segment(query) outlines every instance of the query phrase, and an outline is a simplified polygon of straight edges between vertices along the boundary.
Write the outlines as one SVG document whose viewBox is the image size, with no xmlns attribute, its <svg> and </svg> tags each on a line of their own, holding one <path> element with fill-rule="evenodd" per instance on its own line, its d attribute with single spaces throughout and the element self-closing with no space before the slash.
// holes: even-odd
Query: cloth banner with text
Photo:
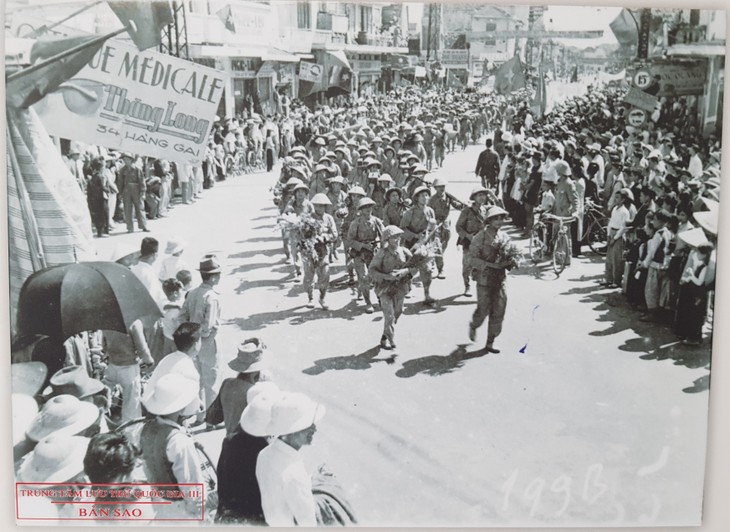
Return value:
<svg viewBox="0 0 730 532">
<path fill-rule="evenodd" d="M 50 135 L 141 155 L 171 160 L 180 163 L 196 164 L 203 159 L 208 138 L 224 88 L 227 84 L 227 76 L 224 72 L 149 50 L 141 52 L 134 46 L 115 41 L 108 41 L 83 69 L 34 106 Z"/>
</svg>

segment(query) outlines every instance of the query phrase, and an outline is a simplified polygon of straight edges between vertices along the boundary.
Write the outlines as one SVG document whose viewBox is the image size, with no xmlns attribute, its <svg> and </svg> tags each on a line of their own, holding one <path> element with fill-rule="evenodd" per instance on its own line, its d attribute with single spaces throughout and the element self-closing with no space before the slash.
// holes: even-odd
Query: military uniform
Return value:
<svg viewBox="0 0 730 532">
<path fill-rule="evenodd" d="M 437 224 L 434 212 L 432 208 L 428 206 L 424 208 L 419 206 L 415 206 L 405 211 L 401 220 L 400 227 L 404 232 L 404 243 L 406 248 L 411 249 L 418 241 L 424 233 L 434 229 Z M 419 267 L 419 273 L 426 295 L 426 299 L 429 299 L 429 292 L 432 279 L 431 260 Z"/>
<path fill-rule="evenodd" d="M 495 263 L 497 259 L 497 250 L 493 245 L 496 238 L 507 238 L 505 234 L 490 227 L 486 227 L 479 232 L 472 241 L 469 250 L 469 266 L 473 269 L 477 284 L 477 307 L 473 315 L 470 327 L 474 330 L 478 329 L 489 317 L 487 345 L 491 347 L 493 341 L 501 332 L 507 304 L 506 285 L 506 268 L 496 268 L 488 266 L 484 263 Z"/>
<path fill-rule="evenodd" d="M 366 218 L 360 214 L 349 227 L 347 238 L 347 253 L 353 257 L 355 270 L 357 274 L 359 289 L 365 300 L 368 307 L 372 306 L 370 295 L 371 288 L 368 273 L 368 266 L 372 259 L 376 249 L 377 243 L 381 238 L 384 227 L 382 222 L 379 218 L 372 216 Z M 372 246 L 369 250 L 363 247 L 367 245 Z"/>
<path fill-rule="evenodd" d="M 127 227 L 128 232 L 134 232 L 134 221 L 133 216 L 136 215 L 138 225 L 141 230 L 146 231 L 146 215 L 143 203 L 143 197 L 146 191 L 146 184 L 144 176 L 141 170 L 135 166 L 129 165 L 125 165 L 118 171 L 118 189 L 123 198 L 124 217 Z"/>
<path fill-rule="evenodd" d="M 393 204 L 389 202 L 384 205 L 382 221 L 384 226 L 393 225 L 399 226 L 403 214 L 405 209 L 402 203 Z"/>
<path fill-rule="evenodd" d="M 384 318 L 384 330 L 383 334 L 394 346 L 394 325 L 403 312 L 404 299 L 411 287 L 410 281 L 400 282 L 396 291 L 389 290 L 393 282 L 390 274 L 395 270 L 402 269 L 412 257 L 411 251 L 399 245 L 396 249 L 382 248 L 378 250 L 369 266 L 370 276 L 373 280 L 376 294 L 379 298 Z"/>
<path fill-rule="evenodd" d="M 435 260 L 439 276 L 442 274 L 444 264 L 443 261 L 443 255 L 450 239 L 451 232 L 448 218 L 451 206 L 451 199 L 445 194 L 437 193 L 429 199 L 429 206 L 433 209 L 437 223 L 441 224 L 441 227 L 437 233 L 441 246 L 441 255 L 436 257 Z"/>
<path fill-rule="evenodd" d="M 286 214 L 295 214 L 301 217 L 303 215 L 310 215 L 314 213 L 314 208 L 310 201 L 306 199 L 300 203 L 293 197 L 287 205 L 283 212 Z M 297 274 L 301 273 L 300 272 L 299 252 L 298 245 L 299 247 L 298 237 L 294 234 L 289 234 L 288 243 L 290 250 L 290 254 L 292 261 L 295 265 Z"/>
<path fill-rule="evenodd" d="M 477 233 L 483 229 L 486 221 L 487 206 L 481 206 L 478 209 L 475 203 L 470 206 L 462 210 L 456 224 L 456 229 L 459 239 L 456 243 L 461 245 L 463 250 L 462 274 L 465 287 L 468 293 L 470 283 L 470 276 L 471 268 L 469 264 L 469 250 L 472 240 Z"/>
<path fill-rule="evenodd" d="M 315 212 L 311 214 L 312 219 L 319 221 L 321 225 L 316 238 L 324 242 L 322 251 L 313 255 L 302 252 L 302 259 L 304 275 L 303 278 L 303 284 L 307 293 L 310 305 L 313 299 L 314 276 L 317 275 L 317 287 L 320 292 L 320 302 L 324 307 L 324 298 L 330 282 L 329 263 L 329 247 L 335 243 L 338 237 L 338 234 L 334 218 L 325 212 L 320 218 Z"/>
</svg>

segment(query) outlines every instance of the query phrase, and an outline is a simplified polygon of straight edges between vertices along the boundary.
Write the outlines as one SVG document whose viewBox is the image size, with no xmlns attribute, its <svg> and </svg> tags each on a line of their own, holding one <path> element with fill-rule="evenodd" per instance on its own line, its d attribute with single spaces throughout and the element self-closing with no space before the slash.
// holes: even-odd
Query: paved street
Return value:
<svg viewBox="0 0 730 532">
<path fill-rule="evenodd" d="M 312 470 L 325 461 L 345 487 L 363 525 L 496 526 L 542 524 L 621 524 L 692 525 L 684 516 L 698 513 L 701 504 L 709 385 L 709 346 L 693 348 L 678 344 L 669 330 L 643 323 L 617 293 L 599 287 L 604 262 L 588 250 L 557 278 L 550 268 L 527 265 L 509 274 L 507 315 L 497 354 L 484 353 L 485 326 L 474 344 L 468 343 L 467 324 L 475 307 L 474 298 L 462 298 L 461 253 L 453 237 L 445 256 L 445 280 L 433 280 L 432 295 L 441 301 L 435 308 L 421 306 L 422 288 L 415 287 L 397 328 L 398 350 L 378 351 L 383 316 L 365 314 L 341 279 L 346 276 L 342 260 L 333 269 L 334 288 L 328 297 L 329 311 L 306 309 L 306 296 L 294 281 L 293 266 L 284 265 L 272 196 L 273 174 L 254 174 L 217 183 L 196 205 L 176 207 L 166 219 L 150 223 L 151 233 L 162 241 L 178 235 L 190 244 L 185 256 L 193 266 L 204 253 L 217 253 L 225 265 L 220 287 L 224 324 L 219 338 L 227 360 L 233 357 L 240 340 L 258 335 L 268 344 L 273 378 L 282 388 L 305 392 L 328 407 L 312 446 L 303 452 Z M 434 172 L 449 182 L 448 191 L 465 200 L 476 183 L 473 170 L 480 147 L 448 156 L 444 168 Z M 137 250 L 142 232 L 98 240 L 102 260 Z M 220 431 L 199 436 L 214 457 L 220 452 Z"/>
</svg>

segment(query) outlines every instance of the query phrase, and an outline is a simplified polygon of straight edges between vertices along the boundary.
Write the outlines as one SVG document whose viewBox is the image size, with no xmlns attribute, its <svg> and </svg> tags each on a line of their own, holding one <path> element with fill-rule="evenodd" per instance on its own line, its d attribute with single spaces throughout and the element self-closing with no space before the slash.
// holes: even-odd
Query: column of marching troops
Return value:
<svg viewBox="0 0 730 532">
<path fill-rule="evenodd" d="M 719 192 L 719 138 L 703 139 L 689 120 L 688 103 L 674 102 L 656 117 L 656 126 L 624 131 L 619 90 L 606 88 L 576 99 L 539 122 L 532 122 L 526 93 L 505 97 L 452 92 L 408 92 L 370 98 L 364 105 L 310 110 L 293 106 L 296 140 L 287 151 L 273 195 L 279 205 L 284 251 L 295 275 L 302 278 L 309 307 L 328 308 L 329 266 L 343 255 L 350 282 L 368 315 L 378 302 L 385 319 L 379 346 L 389 350 L 396 346 L 395 327 L 414 279 L 421 280 L 425 305 L 432 305 L 431 280 L 444 277 L 443 251 L 451 240 L 450 209 L 461 210 L 454 229 L 463 252 L 464 297 L 472 296 L 471 279 L 477 282 L 477 306 L 469 326 L 469 339 L 488 318 L 487 352 L 500 352 L 494 343 L 500 333 L 507 301 L 505 273 L 515 265 L 508 252 L 509 238 L 500 230 L 508 216 L 517 227 L 529 226 L 533 209 L 580 218 L 581 197 L 592 197 L 609 212 L 606 286 L 618 287 L 624 266 L 630 274 L 627 295 L 640 294 L 653 320 L 671 299 L 672 263 L 679 263 L 675 303 L 684 328 L 677 330 L 691 346 L 701 342 L 708 288 L 713 278 Z M 147 237 L 142 242 L 139 265 L 133 270 L 164 310 L 177 301 L 175 327 L 166 327 L 163 358 L 153 357 L 134 323 L 128 334 L 106 335 L 110 372 L 96 380 L 80 365 L 64 367 L 46 379 L 47 368 L 13 363 L 13 397 L 16 480 L 27 483 L 63 482 L 205 484 L 206 494 L 180 498 L 146 489 L 131 499 L 119 492 L 91 497 L 90 504 L 116 501 L 120 511 L 142 512 L 137 518 L 211 518 L 212 509 L 217 522 L 280 525 L 352 524 L 357 521 L 342 489 L 327 470 L 308 475 L 298 451 L 311 442 L 325 407 L 303 395 L 279 390 L 266 373 L 267 348 L 259 337 L 246 339 L 228 365 L 237 376 L 224 380 L 216 395 L 214 388 L 220 355 L 215 341 L 221 317 L 216 288 L 222 269 L 215 256 L 204 256 L 198 267 L 202 283 L 185 297 L 188 287 L 152 270 L 158 253 L 157 240 Z M 467 203 L 448 193 L 444 179 L 430 179 L 429 172 L 450 152 L 486 135 L 487 144 L 474 169 L 481 184 L 473 189 Z M 128 387 L 122 407 L 124 422 L 138 416 L 143 405 L 147 413 L 140 433 L 108 431 L 109 393 L 105 383 L 116 381 Z M 216 469 L 187 431 L 191 417 L 211 428 L 223 424 L 226 432 Z M 68 517 L 83 508 L 75 496 L 45 493 L 32 499 L 35 514 Z M 163 264 L 172 277 L 183 272 L 183 243 L 170 240 Z M 637 259 L 620 253 L 630 231 L 637 233 Z M 142 393 L 139 361 L 157 363 Z M 210 470 L 217 469 L 217 489 L 210 490 Z M 162 497 L 164 506 L 146 504 Z"/>
</svg>

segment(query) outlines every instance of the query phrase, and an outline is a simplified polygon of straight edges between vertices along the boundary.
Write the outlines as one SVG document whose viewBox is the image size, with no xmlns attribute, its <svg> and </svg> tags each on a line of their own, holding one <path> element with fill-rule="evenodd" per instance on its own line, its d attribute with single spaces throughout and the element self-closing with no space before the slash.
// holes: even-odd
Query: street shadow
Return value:
<svg viewBox="0 0 730 532">
<path fill-rule="evenodd" d="M 487 351 L 483 348 L 473 351 L 467 351 L 466 348 L 469 344 L 459 344 L 456 349 L 446 356 L 432 355 L 410 360 L 403 363 L 403 367 L 396 372 L 396 376 L 403 378 L 409 378 L 422 373 L 431 376 L 438 376 L 452 372 L 457 369 L 461 368 L 466 360 L 482 357 L 486 355 Z"/>
<path fill-rule="evenodd" d="M 231 273 L 245 273 L 256 269 L 265 268 L 270 268 L 272 272 L 277 270 L 277 263 L 265 262 L 258 263 L 247 263 L 237 267 Z"/>
<path fill-rule="evenodd" d="M 312 309 L 306 308 L 306 302 L 301 285 L 296 285 L 289 290 L 290 297 L 300 297 L 301 304 L 275 311 L 252 314 L 247 317 L 230 319 L 227 323 L 238 326 L 242 331 L 260 330 L 268 326 L 286 322 L 292 325 L 298 325 L 315 320 L 326 319 L 341 319 L 349 321 L 353 320 L 364 313 L 363 309 L 358 307 L 354 302 L 350 302 L 343 308 L 325 310 L 318 306 Z"/>
<path fill-rule="evenodd" d="M 409 316 L 414 315 L 437 314 L 445 311 L 447 308 L 441 305 L 441 300 L 437 300 L 433 303 L 429 305 L 425 304 L 422 299 L 412 298 L 405 301 L 404 306 L 403 314 Z"/>
<path fill-rule="evenodd" d="M 710 374 L 708 374 L 699 378 L 694 381 L 692 386 L 683 389 L 683 392 L 688 393 L 699 393 L 710 390 Z"/>
<path fill-rule="evenodd" d="M 250 221 L 260 221 L 278 217 L 275 215 L 265 215 L 263 216 L 258 216 L 250 219 Z M 260 209 L 264 211 L 271 210 L 271 209 L 266 208 L 268 209 Z"/>
<path fill-rule="evenodd" d="M 275 279 L 249 280 L 243 280 L 235 290 L 238 295 L 252 289 L 266 287 L 282 289 L 285 288 L 293 277 L 293 275 L 287 277 Z"/>
<path fill-rule="evenodd" d="M 440 307 L 471 305 L 476 305 L 476 296 L 468 297 L 464 296 L 462 292 L 445 298 L 441 298 L 437 300 L 437 305 Z"/>
<path fill-rule="evenodd" d="M 228 259 L 248 259 L 260 255 L 272 257 L 272 256 L 283 255 L 283 248 L 275 248 L 277 249 L 254 250 L 250 250 L 232 254 L 228 255 Z"/>
<path fill-rule="evenodd" d="M 384 362 L 390 365 L 395 363 L 397 355 L 392 353 L 384 358 L 377 358 L 383 350 L 379 346 L 375 346 L 359 354 L 327 358 L 314 361 L 314 366 L 305 369 L 301 372 L 312 376 L 319 375 L 327 371 L 350 370 L 366 370 L 371 368 L 374 364 Z"/>
<path fill-rule="evenodd" d="M 680 343 L 666 322 L 644 322 L 639 320 L 640 313 L 631 307 L 624 294 L 616 290 L 609 292 L 604 288 L 597 285 L 588 287 L 573 288 L 560 295 L 583 295 L 579 302 L 593 304 L 593 310 L 599 312 L 596 322 L 607 323 L 609 327 L 587 332 L 592 336 L 608 336 L 629 331 L 633 335 L 617 348 L 621 351 L 639 354 L 640 359 L 650 361 L 660 361 L 671 360 L 675 365 L 695 369 L 706 366 L 710 363 L 711 351 L 707 346 L 711 345 L 711 338 L 707 338 L 702 346 L 691 346 Z"/>
<path fill-rule="evenodd" d="M 272 236 L 253 237 L 236 243 L 242 244 L 256 242 L 268 242 L 277 241 L 281 242 L 281 235 L 270 235 Z"/>
<path fill-rule="evenodd" d="M 251 228 L 251 230 L 261 230 L 265 229 L 274 228 L 276 227 L 276 224 L 265 224 L 267 225 L 262 225 L 256 226 Z"/>
<path fill-rule="evenodd" d="M 526 259 L 526 262 L 518 268 L 511 270 L 508 274 L 508 276 L 518 276 L 532 277 L 538 280 L 553 281 L 559 278 L 552 269 L 550 262 L 533 263 L 530 259 Z"/>
</svg>

